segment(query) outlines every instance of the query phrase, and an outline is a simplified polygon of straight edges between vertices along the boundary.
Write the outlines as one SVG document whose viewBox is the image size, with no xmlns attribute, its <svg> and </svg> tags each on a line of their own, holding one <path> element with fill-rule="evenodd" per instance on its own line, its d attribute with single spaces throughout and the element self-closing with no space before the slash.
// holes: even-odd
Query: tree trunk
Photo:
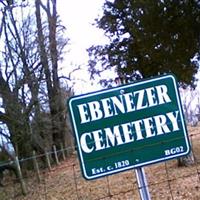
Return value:
<svg viewBox="0 0 200 200">
<path fill-rule="evenodd" d="M 178 158 L 178 166 L 181 167 L 185 166 L 186 167 L 193 165 L 195 162 L 194 156 L 192 150 L 191 151 L 188 155 Z M 190 144 L 192 147 L 191 141 Z"/>
<path fill-rule="evenodd" d="M 57 42 L 56 37 L 57 21 L 56 0 L 48 1 L 46 7 L 42 4 L 41 0 L 35 0 L 36 10 L 36 14 L 38 34 L 38 39 L 40 50 L 40 55 L 42 64 L 45 70 L 45 73 L 48 93 L 50 112 L 51 116 L 52 130 L 52 134 L 54 143 L 59 150 L 60 146 L 60 143 L 66 140 L 71 140 L 71 138 L 66 137 L 67 127 L 65 115 L 66 111 L 65 107 L 63 102 L 58 74 L 58 59 Z M 47 59 L 47 52 L 45 48 L 45 43 L 42 24 L 41 19 L 40 7 L 41 5 L 47 15 L 48 21 L 49 31 L 48 36 L 49 40 L 49 44 L 48 48 L 50 53 L 50 60 Z M 49 5 L 51 1 L 52 5 Z"/>
<path fill-rule="evenodd" d="M 192 151 L 186 156 L 182 157 L 178 159 L 178 166 L 180 167 L 184 166 L 187 167 L 193 165 L 195 161 L 194 158 Z"/>
</svg>

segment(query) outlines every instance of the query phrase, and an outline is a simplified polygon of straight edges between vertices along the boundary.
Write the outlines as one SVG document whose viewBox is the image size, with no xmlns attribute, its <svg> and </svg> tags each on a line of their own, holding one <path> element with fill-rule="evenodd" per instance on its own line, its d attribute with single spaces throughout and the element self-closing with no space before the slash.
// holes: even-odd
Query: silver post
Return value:
<svg viewBox="0 0 200 200">
<path fill-rule="evenodd" d="M 148 188 L 148 186 L 146 178 L 144 169 L 141 167 L 137 168 L 136 167 L 135 171 L 138 185 L 140 194 L 141 200 L 151 200 Z"/>
</svg>

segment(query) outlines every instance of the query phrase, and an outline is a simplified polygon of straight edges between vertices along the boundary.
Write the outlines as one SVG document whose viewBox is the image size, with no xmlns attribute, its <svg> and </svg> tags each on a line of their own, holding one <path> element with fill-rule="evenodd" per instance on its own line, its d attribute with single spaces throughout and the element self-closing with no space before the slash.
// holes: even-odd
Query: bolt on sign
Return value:
<svg viewBox="0 0 200 200">
<path fill-rule="evenodd" d="M 119 172 L 171 159 L 185 155 L 189 153 L 190 147 L 179 94 L 175 77 L 169 73 L 169 75 L 161 76 L 150 79 L 96 92 L 72 97 L 68 102 L 70 113 L 72 123 L 76 139 L 77 148 L 83 174 L 86 179 L 93 179 Z"/>
</svg>

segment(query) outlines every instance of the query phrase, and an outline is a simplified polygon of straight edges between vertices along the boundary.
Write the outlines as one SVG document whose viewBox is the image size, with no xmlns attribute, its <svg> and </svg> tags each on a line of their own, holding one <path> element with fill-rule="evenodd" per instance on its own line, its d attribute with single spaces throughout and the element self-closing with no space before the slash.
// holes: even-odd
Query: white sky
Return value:
<svg viewBox="0 0 200 200">
<path fill-rule="evenodd" d="M 57 3 L 58 9 L 58 13 L 61 17 L 63 24 L 67 29 L 66 33 L 70 40 L 70 44 L 67 48 L 71 51 L 66 53 L 66 55 L 62 64 L 63 66 L 63 75 L 66 75 L 79 65 L 81 65 L 82 70 L 76 71 L 73 75 L 75 86 L 74 84 L 76 94 L 84 93 L 101 89 L 101 87 L 95 83 L 91 86 L 91 81 L 89 81 L 89 75 L 87 72 L 87 67 L 88 55 L 86 49 L 95 44 L 101 44 L 106 42 L 106 39 L 102 31 L 96 28 L 93 24 L 95 18 L 102 14 L 102 7 L 105 0 L 63 0 L 65 1 L 58 0 Z"/>
</svg>

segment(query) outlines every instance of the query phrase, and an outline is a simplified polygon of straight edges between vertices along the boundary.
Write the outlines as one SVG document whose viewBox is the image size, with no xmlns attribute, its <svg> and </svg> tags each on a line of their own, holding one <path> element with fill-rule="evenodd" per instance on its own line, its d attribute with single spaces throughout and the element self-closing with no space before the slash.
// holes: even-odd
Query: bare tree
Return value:
<svg viewBox="0 0 200 200">
<path fill-rule="evenodd" d="M 56 0 L 47 0 L 46 4 L 45 6 L 41 0 L 35 0 L 36 14 L 37 25 L 38 41 L 39 50 L 40 54 L 40 58 L 43 68 L 44 68 L 45 78 L 47 86 L 48 95 L 51 118 L 52 129 L 53 139 L 54 143 L 59 147 L 60 143 L 64 141 L 66 147 L 67 146 L 71 145 L 71 140 L 69 136 L 69 131 L 68 127 L 66 123 L 66 111 L 61 90 L 60 83 L 58 75 L 58 58 L 59 60 L 58 48 L 57 37 L 58 19 L 56 7 Z M 41 12 L 45 12 L 47 17 L 48 28 L 48 32 L 46 32 L 42 23 Z M 45 39 L 48 38 L 48 40 Z"/>
<path fill-rule="evenodd" d="M 32 28 L 34 23 L 30 14 L 27 15 L 26 19 L 22 19 L 22 21 L 16 20 L 13 10 L 18 8 L 12 4 L 7 4 L 3 10 L 2 25 L 2 39 L 4 40 L 5 48 L 1 53 L 0 74 L 0 93 L 2 100 L 2 106 L 3 110 L 0 114 L 0 121 L 6 124 L 10 134 L 10 139 L 18 155 L 23 157 L 30 155 L 31 148 L 30 115 L 34 112 L 36 113 L 39 108 L 38 98 L 40 83 L 42 76 L 42 67 L 38 60 L 38 54 L 36 50 L 36 43 L 33 38 L 34 31 Z"/>
<path fill-rule="evenodd" d="M 35 3 L 36 10 L 34 15 L 25 11 L 25 4 L 22 4 L 20 10 L 21 16 L 15 16 L 15 10 L 19 8 L 15 2 L 9 3 L 5 1 L 0 1 L 3 5 L 2 10 L 2 21 L 0 25 L 0 36 L 5 45 L 0 54 L 0 99 L 2 102 L 0 113 L 0 122 L 7 125 L 6 126 L 10 135 L 6 135 L 14 146 L 15 150 L 19 157 L 29 156 L 33 148 L 40 152 L 44 152 L 45 147 L 51 148 L 53 143 L 60 146 L 60 142 L 64 142 L 65 147 L 72 145 L 71 136 L 71 130 L 66 121 L 66 110 L 64 97 L 66 97 L 61 89 L 58 74 L 58 61 L 61 56 L 63 48 L 67 43 L 69 39 L 64 39 L 57 33 L 64 28 L 58 25 L 59 23 L 56 11 L 56 1 L 48 0 L 45 6 L 40 0 L 36 0 Z M 47 15 L 46 20 L 41 21 L 41 11 Z"/>
</svg>

